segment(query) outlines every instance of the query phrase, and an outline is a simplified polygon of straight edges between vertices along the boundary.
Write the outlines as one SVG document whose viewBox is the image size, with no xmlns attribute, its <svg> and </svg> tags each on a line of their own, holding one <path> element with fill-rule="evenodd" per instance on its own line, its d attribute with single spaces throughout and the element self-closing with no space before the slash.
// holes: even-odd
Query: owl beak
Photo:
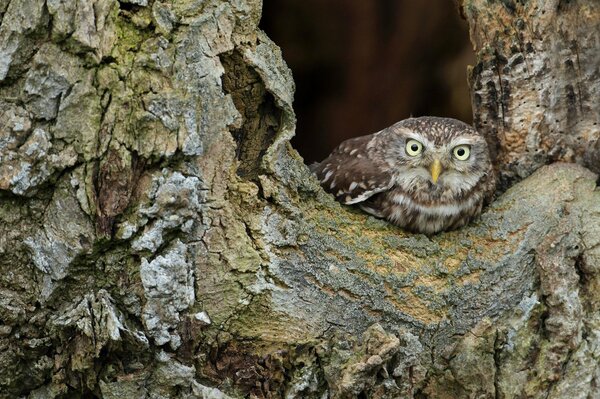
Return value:
<svg viewBox="0 0 600 399">
<path fill-rule="evenodd" d="M 430 167 L 430 171 L 433 183 L 436 184 L 440 174 L 441 174 L 442 170 L 442 166 L 440 160 L 436 159 L 435 159 L 431 165 Z"/>
</svg>

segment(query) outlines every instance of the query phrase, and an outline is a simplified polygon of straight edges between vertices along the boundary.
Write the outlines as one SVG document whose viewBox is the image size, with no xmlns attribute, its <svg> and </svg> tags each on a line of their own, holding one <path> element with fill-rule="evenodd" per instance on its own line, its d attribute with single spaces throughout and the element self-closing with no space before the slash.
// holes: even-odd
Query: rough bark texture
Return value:
<svg viewBox="0 0 600 399">
<path fill-rule="evenodd" d="M 557 161 L 581 163 L 598 173 L 600 166 L 600 2 L 583 0 L 495 0 L 462 0 L 462 10 L 469 23 L 471 38 L 479 61 L 469 72 L 475 126 L 487 135 L 495 150 L 504 186 L 529 175 L 542 165 Z"/>
<path fill-rule="evenodd" d="M 600 195 L 594 174 L 578 165 L 560 164 L 544 167 L 503 194 L 477 222 L 461 230 L 429 238 L 405 232 L 336 203 L 320 189 L 288 142 L 294 130 L 293 82 L 276 46 L 258 29 L 261 1 L 80 1 L 0 0 L 0 74 L 2 94 L 0 149 L 0 397 L 207 398 L 245 397 L 292 398 L 487 398 L 598 398 L 600 340 Z M 518 86 L 508 96 L 518 95 Z"/>
</svg>

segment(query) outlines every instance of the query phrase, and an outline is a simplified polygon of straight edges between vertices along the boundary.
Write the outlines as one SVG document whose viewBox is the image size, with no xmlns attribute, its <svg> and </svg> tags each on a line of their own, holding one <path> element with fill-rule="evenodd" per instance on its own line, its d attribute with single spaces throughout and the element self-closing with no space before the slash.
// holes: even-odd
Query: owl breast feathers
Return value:
<svg viewBox="0 0 600 399">
<path fill-rule="evenodd" d="M 428 234 L 459 228 L 481 213 L 482 207 L 490 201 L 495 190 L 495 175 L 485 139 L 471 126 L 454 119 L 430 117 L 406 119 L 376 133 L 343 141 L 323 162 L 311 165 L 323 188 L 334 195 L 338 201 L 348 205 L 355 204 L 368 213 L 387 220 L 409 231 Z"/>
</svg>

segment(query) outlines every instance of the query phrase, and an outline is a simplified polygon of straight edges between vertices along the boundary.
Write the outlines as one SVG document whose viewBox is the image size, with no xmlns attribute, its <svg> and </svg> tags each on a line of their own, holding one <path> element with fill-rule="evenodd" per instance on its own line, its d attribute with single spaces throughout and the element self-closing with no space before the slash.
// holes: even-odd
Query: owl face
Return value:
<svg viewBox="0 0 600 399">
<path fill-rule="evenodd" d="M 395 184 L 409 192 L 427 190 L 433 195 L 440 196 L 449 191 L 456 193 L 464 192 L 471 189 L 487 171 L 490 164 L 489 154 L 485 140 L 473 129 L 467 126 L 460 131 L 452 130 L 445 126 L 431 125 L 424 129 L 418 125 L 411 128 L 407 127 L 400 128 L 394 132 L 393 145 L 386 156 L 388 163 L 398 165 L 392 172 Z"/>
</svg>

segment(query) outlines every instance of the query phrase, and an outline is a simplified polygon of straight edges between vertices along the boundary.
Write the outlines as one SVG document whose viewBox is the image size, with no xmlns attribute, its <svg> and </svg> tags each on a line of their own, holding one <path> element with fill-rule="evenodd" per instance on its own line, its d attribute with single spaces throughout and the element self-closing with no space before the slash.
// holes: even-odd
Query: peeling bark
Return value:
<svg viewBox="0 0 600 399">
<path fill-rule="evenodd" d="M 573 164 L 546 165 L 502 194 L 478 221 L 461 230 L 428 237 L 408 233 L 339 204 L 326 195 L 289 144 L 296 123 L 292 107 L 293 81 L 277 47 L 257 28 L 261 5 L 259 0 L 183 2 L 97 0 L 93 2 L 23 2 L 0 2 L 0 85 L 0 396 L 4 398 L 106 397 L 295 398 L 470 398 L 481 397 L 584 398 L 597 396 L 599 340 L 600 195 L 593 172 Z M 502 101 L 525 97 L 531 88 L 523 83 L 503 92 Z M 573 160 L 595 159 L 591 146 L 573 148 Z M 570 127 L 588 126 L 593 113 L 578 112 Z M 513 104 L 512 115 L 531 112 L 530 101 Z M 476 81 L 494 68 L 482 61 L 472 76 Z M 555 80 L 545 79 L 538 84 L 552 92 Z M 487 132 L 490 139 L 508 137 L 498 130 Z M 581 66 L 589 62 L 587 50 L 579 52 Z M 473 25 L 477 7 L 466 10 Z M 596 12 L 593 4 L 580 1 L 585 10 Z M 585 75 L 588 91 L 598 83 Z M 490 3 L 488 7 L 508 7 L 508 2 Z M 509 157 L 500 144 L 498 159 Z M 504 170 L 509 182 L 511 163 Z M 474 98 L 483 93 L 474 85 Z"/>
</svg>

